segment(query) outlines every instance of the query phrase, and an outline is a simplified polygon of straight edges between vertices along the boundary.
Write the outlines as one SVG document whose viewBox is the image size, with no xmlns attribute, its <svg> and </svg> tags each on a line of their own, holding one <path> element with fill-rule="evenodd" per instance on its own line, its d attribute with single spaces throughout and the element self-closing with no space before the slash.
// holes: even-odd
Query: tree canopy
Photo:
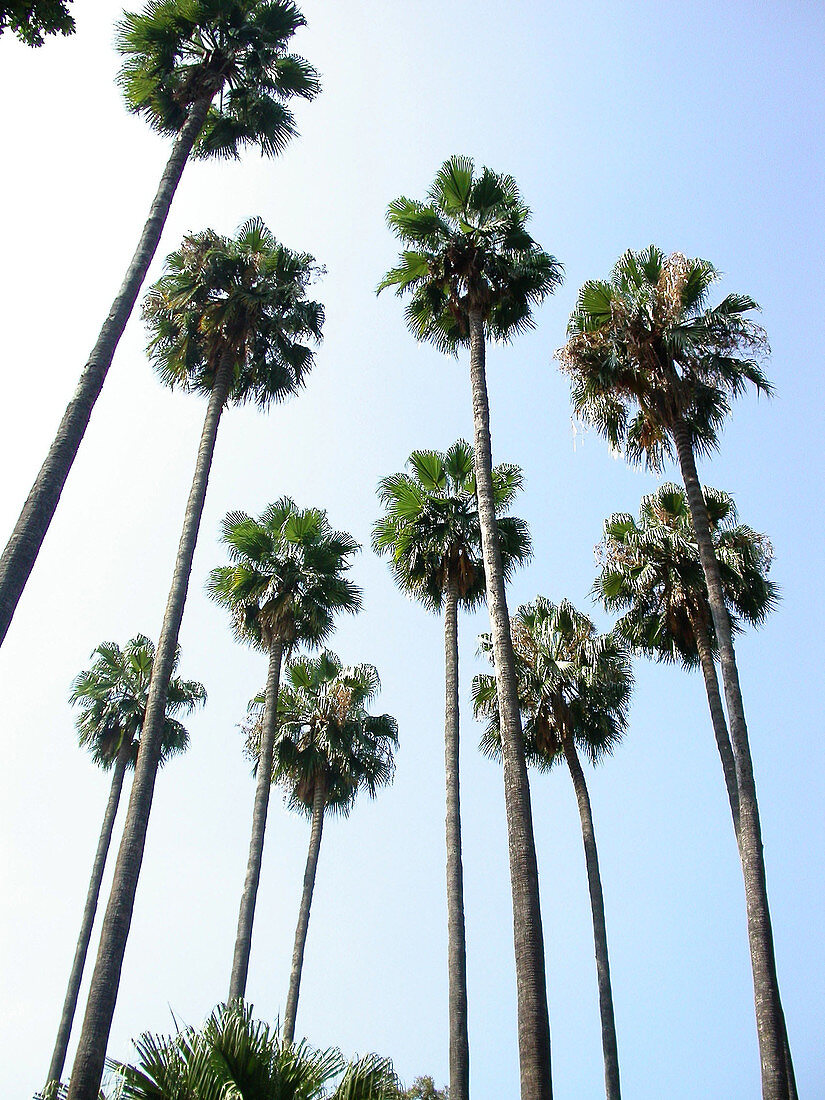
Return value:
<svg viewBox="0 0 825 1100">
<path fill-rule="evenodd" d="M 476 309 L 482 314 L 487 337 L 506 341 L 534 325 L 532 310 L 562 281 L 562 264 L 539 247 L 525 228 L 531 215 L 512 176 L 495 173 L 486 167 L 476 176 L 472 158 L 456 155 L 442 164 L 424 202 L 401 196 L 388 205 L 387 223 L 405 247 L 395 268 L 388 271 L 377 290 L 395 286 L 397 295 L 411 293 L 404 316 L 415 339 L 431 342 L 442 351 L 455 354 L 459 345 L 469 343 L 469 312 Z"/>
<path fill-rule="evenodd" d="M 444 454 L 432 450 L 412 452 L 408 462 L 410 473 L 397 473 L 379 481 L 378 495 L 386 514 L 373 525 L 372 549 L 389 557 L 394 578 L 400 589 L 434 611 L 440 611 L 447 584 L 454 584 L 461 604 L 471 608 L 485 599 L 485 581 L 472 446 L 460 439 Z M 505 578 L 531 557 L 531 542 L 527 524 L 519 518 L 496 515 Z M 503 463 L 493 468 L 493 487 L 496 510 L 506 508 L 524 484 L 520 467 Z"/>
<path fill-rule="evenodd" d="M 130 111 L 145 116 L 153 128 L 166 135 L 180 131 L 193 104 L 205 100 L 210 104 L 205 122 L 195 143 L 194 154 L 201 157 L 238 157 L 243 145 L 258 145 L 265 155 L 277 155 L 296 132 L 295 119 L 287 104 L 294 95 L 311 100 L 321 88 L 317 72 L 307 61 L 286 51 L 290 38 L 306 21 L 297 6 L 288 0 L 152 0 L 141 13 L 127 12 L 116 28 L 116 49 L 125 57 L 117 78 Z"/>
<path fill-rule="evenodd" d="M 44 36 L 57 34 L 66 35 L 74 34 L 75 28 L 75 21 L 69 10 L 72 0 L 3 0 L 0 4 L 0 35 L 9 28 L 22 42 L 31 47 L 38 47 L 43 44 Z"/>
<path fill-rule="evenodd" d="M 568 325 L 568 342 L 556 354 L 563 370 L 571 377 L 573 410 L 633 462 L 643 462 L 657 471 L 673 452 L 672 429 L 678 420 L 687 425 L 694 450 L 703 454 L 718 446 L 718 434 L 735 398 L 749 385 L 768 395 L 773 390 L 759 363 L 768 346 L 764 331 L 749 315 L 759 307 L 750 296 L 729 293 L 716 307 L 708 305 L 709 293 L 721 275 L 708 260 L 688 258 L 679 252 L 667 256 L 653 244 L 640 252 L 626 251 L 615 264 L 609 280 L 590 280 L 582 287 Z"/>
</svg>

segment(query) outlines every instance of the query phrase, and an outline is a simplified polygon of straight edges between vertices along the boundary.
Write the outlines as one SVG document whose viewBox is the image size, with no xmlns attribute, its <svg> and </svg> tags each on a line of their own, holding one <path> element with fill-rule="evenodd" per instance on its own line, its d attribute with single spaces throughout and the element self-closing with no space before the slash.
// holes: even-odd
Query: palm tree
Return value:
<svg viewBox="0 0 825 1100">
<path fill-rule="evenodd" d="M 687 670 L 701 666 L 737 840 L 739 833 L 739 801 L 734 760 L 715 667 L 716 641 L 704 577 L 684 489 L 668 482 L 641 500 L 638 523 L 630 514 L 616 513 L 605 521 L 603 539 L 596 551 L 602 568 L 592 590 L 608 611 L 624 611 L 614 629 L 634 650 L 660 661 L 681 663 Z M 734 502 L 727 493 L 704 486 L 703 494 L 732 628 L 735 632 L 743 621 L 759 626 L 778 602 L 778 589 L 768 578 L 773 551 L 768 539 L 738 522 Z"/>
<path fill-rule="evenodd" d="M 107 373 L 160 240 L 171 203 L 188 158 L 238 157 L 246 145 L 257 145 L 266 156 L 278 155 L 297 131 L 288 103 L 294 95 L 311 100 L 320 89 L 317 73 L 305 60 L 287 52 L 288 42 L 306 20 L 291 0 L 151 0 L 142 13 L 126 13 L 117 28 L 116 47 L 125 59 L 117 79 L 129 110 L 144 117 L 156 131 L 175 140 L 134 255 L 47 455 L 0 560 L 0 645 L 7 631 L 50 524 Z"/>
<path fill-rule="evenodd" d="M 483 169 L 476 179 L 471 158 L 455 156 L 442 165 L 424 203 L 401 196 L 388 206 L 388 224 L 405 246 L 397 266 L 387 273 L 378 289 L 394 286 L 398 294 L 412 293 L 406 309 L 406 322 L 416 339 L 429 341 L 445 353 L 455 354 L 459 346 L 469 346 L 474 426 L 474 459 L 487 595 L 502 706 L 504 781 L 513 904 L 522 1100 L 547 1100 L 551 1097 L 550 1036 L 537 867 L 531 817 L 529 788 L 519 716 L 501 553 L 496 527 L 489 414 L 485 367 L 486 339 L 505 341 L 533 326 L 532 309 L 561 282 L 562 268 L 556 259 L 541 250 L 525 229 L 530 214 L 512 177 Z"/>
<path fill-rule="evenodd" d="M 713 451 L 732 400 L 750 385 L 763 394 L 772 392 L 758 360 L 768 350 L 764 332 L 749 316 L 758 306 L 748 295 L 729 294 L 715 308 L 708 305 L 709 292 L 720 275 L 709 262 L 675 253 L 668 257 L 652 245 L 641 253 L 627 252 L 617 261 L 609 280 L 587 282 L 581 290 L 568 327 L 568 342 L 558 355 L 563 369 L 571 376 L 573 401 L 577 414 L 596 427 L 616 449 L 624 446 L 628 458 L 657 469 L 675 452 L 683 478 L 706 585 L 719 654 L 736 769 L 740 819 L 740 850 L 744 875 L 762 1080 L 763 1100 L 787 1100 L 793 1073 L 786 1041 L 770 917 L 755 781 L 730 623 L 718 561 L 714 551 L 709 519 L 696 466 L 696 457 Z"/>
<path fill-rule="evenodd" d="M 466 954 L 460 810 L 459 755 L 458 607 L 472 608 L 484 600 L 485 584 L 481 535 L 471 446 L 460 439 L 445 454 L 435 451 L 416 451 L 409 458 L 410 474 L 401 473 L 382 479 L 377 491 L 386 513 L 373 527 L 373 548 L 377 553 L 390 555 L 393 574 L 400 588 L 435 613 L 443 611 L 445 639 L 445 735 L 448 964 L 450 1048 L 450 1091 L 454 1100 L 467 1100 L 469 1093 L 469 1049 L 467 1019 Z M 505 578 L 530 556 L 530 540 L 526 524 L 515 517 L 496 515 Z M 496 513 L 506 507 L 522 486 L 522 472 L 517 466 L 501 464 L 492 469 Z"/>
<path fill-rule="evenodd" d="M 389 715 L 370 715 L 366 708 L 381 689 L 376 667 L 366 664 L 344 667 L 336 655 L 326 650 L 317 658 L 302 657 L 291 662 L 278 701 L 278 727 L 271 778 L 286 790 L 288 807 L 308 816 L 312 825 L 282 1030 L 284 1043 L 293 1042 L 302 968 L 318 859 L 325 816 L 330 812 L 348 816 L 361 789 L 374 798 L 379 788 L 391 784 L 395 769 L 393 754 L 398 742 L 396 720 Z M 249 750 L 261 773 L 260 752 L 263 710 L 259 696 L 254 707 L 256 718 L 250 727 Z"/>
<path fill-rule="evenodd" d="M 314 1050 L 304 1042 L 293 1044 L 280 1036 L 278 1030 L 253 1019 L 250 1007 L 237 1003 L 217 1008 L 199 1031 L 189 1027 L 168 1038 L 147 1033 L 135 1042 L 138 1065 L 112 1064 L 121 1081 L 119 1096 L 124 1100 L 180 1100 L 184 1097 L 197 1097 L 202 1100 L 244 1096 L 245 1100 L 399 1100 L 399 1086 L 390 1060 L 370 1054 L 346 1064 L 338 1049 Z M 337 1079 L 335 1088 L 327 1087 Z"/>
<path fill-rule="evenodd" d="M 185 238 L 182 249 L 168 257 L 167 271 L 147 297 L 143 312 L 150 330 L 149 353 L 164 382 L 191 392 L 210 394 L 156 658 L 141 738 L 143 749 L 137 763 L 130 802 L 69 1091 L 69 1100 L 94 1100 L 101 1077 L 145 841 L 159 755 L 164 708 L 221 413 L 227 404 L 254 400 L 262 409 L 298 391 L 313 363 L 314 352 L 301 340 L 320 341 L 324 310 L 319 303 L 306 300 L 306 288 L 316 269 L 311 258 L 280 246 L 260 221 L 249 221 L 234 240 L 221 237 L 210 230 Z"/>
<path fill-rule="evenodd" d="M 245 882 L 241 900 L 228 1000 L 237 1001 L 245 996 L 255 908 L 263 850 L 271 780 L 282 659 L 296 644 L 319 645 L 333 629 L 336 611 L 357 612 L 361 605 L 361 590 L 344 576 L 359 545 L 348 533 L 332 530 L 323 509 L 299 509 L 291 499 L 285 496 L 269 506 L 257 520 L 241 512 L 230 512 L 223 521 L 222 540 L 227 546 L 232 564 L 211 571 L 207 592 L 230 611 L 236 637 L 268 652 L 269 664 L 261 718 L 262 726 L 249 854 Z"/>
<path fill-rule="evenodd" d="M 595 764 L 614 749 L 626 730 L 633 680 L 628 649 L 612 634 L 598 635 L 591 620 L 566 601 L 556 605 L 542 597 L 520 607 L 513 618 L 512 631 L 516 657 L 519 700 L 523 718 L 528 762 L 546 771 L 563 756 L 570 772 L 579 809 L 593 922 L 607 1100 L 620 1100 L 620 1079 L 603 896 L 590 800 L 576 746 Z M 501 759 L 501 740 L 497 685 L 493 675 L 477 675 L 472 682 L 475 714 L 490 719 L 481 745 L 483 752 Z M 492 659 L 492 643 L 488 634 L 480 638 L 480 650 Z"/>
<path fill-rule="evenodd" d="M 80 711 L 76 721 L 80 745 L 89 751 L 95 764 L 113 775 L 94 861 L 76 948 L 46 1086 L 58 1084 L 62 1075 L 87 952 L 91 936 L 103 874 L 126 771 L 134 768 L 138 753 L 140 732 L 145 713 L 155 649 L 150 639 L 139 633 L 121 648 L 114 642 L 101 643 L 92 653 L 94 661 L 90 668 L 80 673 L 73 683 L 70 700 Z M 206 691 L 200 683 L 172 675 L 168 690 L 159 765 L 188 748 L 188 731 L 173 715 L 180 713 L 189 714 L 206 701 Z M 173 671 L 178 667 L 179 647 L 175 651 Z"/>
<path fill-rule="evenodd" d="M 686 668 L 701 667 L 740 856 L 740 812 L 736 768 L 716 672 L 716 637 L 696 539 L 684 490 L 670 482 L 642 500 L 638 524 L 629 514 L 616 514 L 605 521 L 603 541 L 597 549 L 603 567 L 593 589 L 608 610 L 625 610 L 615 628 L 634 649 L 660 661 L 679 661 Z M 704 486 L 703 493 L 732 631 L 741 630 L 741 622 L 760 626 L 778 601 L 778 587 L 767 578 L 773 554 L 769 539 L 737 521 L 735 505 L 729 494 Z M 796 1100 L 796 1084 L 783 1013 L 782 1018 L 789 1096 Z"/>
</svg>

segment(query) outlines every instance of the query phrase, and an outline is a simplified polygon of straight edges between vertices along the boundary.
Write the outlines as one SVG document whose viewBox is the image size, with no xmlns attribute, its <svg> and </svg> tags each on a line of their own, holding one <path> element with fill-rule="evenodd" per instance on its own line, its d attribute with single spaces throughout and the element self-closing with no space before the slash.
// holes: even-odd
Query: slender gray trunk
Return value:
<svg viewBox="0 0 825 1100">
<path fill-rule="evenodd" d="M 739 846 L 745 887 L 748 933 L 752 966 L 756 1020 L 760 1052 L 763 1100 L 788 1100 L 791 1095 L 792 1064 L 783 1021 L 767 892 L 762 841 L 754 774 L 728 613 L 725 605 L 719 568 L 712 542 L 706 507 L 696 468 L 689 428 L 682 420 L 674 424 L 673 433 L 705 578 L 718 646 L 722 676 L 736 767 L 739 804 Z"/>
<path fill-rule="evenodd" d="M 518 1030 L 521 1100 L 552 1100 L 550 1034 L 537 862 L 533 831 L 529 785 L 517 693 L 512 642 L 493 495 L 491 442 L 485 368 L 485 347 L 482 316 L 479 310 L 470 310 L 470 367 L 474 421 L 474 458 L 486 584 L 500 712 L 504 786 L 512 896 L 518 1012 Z"/>
<path fill-rule="evenodd" d="M 100 889 L 123 784 L 125 772 L 132 749 L 132 741 L 125 733 L 114 765 L 111 785 L 97 847 L 75 952 L 48 1075 L 47 1083 L 56 1085 L 61 1081 L 87 953 L 96 913 Z"/>
<path fill-rule="evenodd" d="M 722 765 L 725 784 L 729 801 L 737 844 L 739 843 L 739 799 L 735 761 L 723 708 L 711 645 L 709 633 L 704 623 L 696 621 L 692 623 L 696 639 L 716 741 Z"/>
<path fill-rule="evenodd" d="M 315 784 L 309 845 L 295 939 L 283 1027 L 283 1040 L 287 1043 L 293 1043 L 301 976 L 311 906 L 322 834 L 326 801 L 326 789 L 323 780 L 319 779 Z"/>
<path fill-rule="evenodd" d="M 162 744 L 168 687 L 173 666 L 221 413 L 229 394 L 233 367 L 229 358 L 220 364 L 208 403 L 193 480 L 188 500 L 171 586 L 155 656 L 140 746 L 125 824 L 103 926 L 80 1039 L 66 1100 L 97 1100 L 133 909 Z"/>
<path fill-rule="evenodd" d="M 119 292 L 114 300 L 53 441 L 0 560 L 0 646 L 4 639 L 57 507 L 62 492 L 121 337 L 132 312 L 147 271 L 156 251 L 174 194 L 189 155 L 206 117 L 211 100 L 201 100 L 193 105 L 186 121 L 176 138 L 136 249 Z"/>
<path fill-rule="evenodd" d="M 734 759 L 723 709 L 709 635 L 705 626 L 693 623 L 704 676 L 714 731 L 721 759 L 733 822 L 735 835 L 738 848 L 740 843 L 739 798 Z M 782 1015 L 783 1043 L 790 1100 L 798 1100 L 793 1064 L 787 1034 L 784 1012 L 780 1003 Z"/>
<path fill-rule="evenodd" d="M 246 991 L 255 909 L 261 868 L 268 808 L 272 779 L 273 750 L 277 727 L 277 710 L 283 649 L 283 642 L 276 638 L 270 645 L 260 752 L 256 772 L 256 785 L 247 868 L 240 906 L 229 991 L 228 1001 L 243 1000 Z"/>
<path fill-rule="evenodd" d="M 451 580 L 447 583 L 444 604 L 445 657 L 445 764 L 446 786 L 446 879 L 448 930 L 448 982 L 450 1097 L 454 1100 L 469 1100 L 469 1055 L 466 956 L 460 804 L 459 741 L 459 674 L 457 610 L 458 606 L 458 592 L 456 583 Z"/>
<path fill-rule="evenodd" d="M 603 895 L 591 806 L 585 779 L 572 737 L 563 729 L 561 736 L 563 749 L 573 783 L 580 816 L 593 924 L 605 1076 L 605 1093 L 607 1100 L 621 1100 L 618 1055 Z"/>
</svg>

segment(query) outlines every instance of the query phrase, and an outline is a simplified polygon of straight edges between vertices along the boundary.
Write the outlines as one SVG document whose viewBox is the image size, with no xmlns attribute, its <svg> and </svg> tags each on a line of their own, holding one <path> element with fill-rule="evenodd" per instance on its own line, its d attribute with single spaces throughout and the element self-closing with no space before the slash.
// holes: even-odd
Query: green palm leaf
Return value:
<svg viewBox="0 0 825 1100">
<path fill-rule="evenodd" d="M 471 157 L 456 156 L 443 163 L 424 203 L 401 196 L 389 205 L 386 218 L 391 229 L 406 247 L 397 266 L 389 271 L 378 286 L 378 291 L 394 286 L 398 295 L 411 294 L 404 314 L 415 339 L 428 341 L 447 354 L 469 340 L 468 310 L 479 309 L 483 312 L 486 332 L 492 338 L 506 341 L 533 324 L 532 309 L 562 281 L 562 267 L 556 259 L 540 250 L 525 228 L 530 215 L 511 176 L 498 175 L 485 167 L 477 177 Z"/>
</svg>

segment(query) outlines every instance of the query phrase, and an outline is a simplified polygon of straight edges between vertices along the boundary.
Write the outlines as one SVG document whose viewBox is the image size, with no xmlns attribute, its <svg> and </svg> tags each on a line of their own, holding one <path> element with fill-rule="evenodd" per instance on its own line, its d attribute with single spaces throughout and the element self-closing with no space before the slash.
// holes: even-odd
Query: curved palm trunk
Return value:
<svg viewBox="0 0 825 1100">
<path fill-rule="evenodd" d="M 485 365 L 485 349 L 482 314 L 477 309 L 469 312 L 470 336 L 470 367 L 474 421 L 474 460 L 485 572 L 500 713 L 505 798 L 513 912 L 517 994 L 521 1100 L 551 1100 L 550 1032 L 537 863 L 534 840 L 529 787 L 515 677 L 514 658 L 496 522 L 492 480 L 492 461 Z"/>
<path fill-rule="evenodd" d="M 123 784 L 125 772 L 132 747 L 130 739 L 125 734 L 116 758 L 111 785 L 95 856 L 78 938 L 62 1012 L 48 1074 L 47 1086 L 59 1083 L 62 1076 L 87 953 L 96 913 L 100 889 Z"/>
<path fill-rule="evenodd" d="M 3 641 L 52 519 L 119 341 L 130 317 L 147 271 L 156 251 L 174 194 L 189 155 L 205 120 L 211 100 L 202 100 L 194 104 L 175 141 L 135 252 L 119 291 L 111 307 L 51 446 L 0 559 L 0 646 Z"/>
<path fill-rule="evenodd" d="M 240 906 L 229 991 L 228 1001 L 242 1000 L 245 995 L 257 893 L 259 884 L 269 800 L 272 780 L 273 749 L 277 726 L 277 709 L 283 648 L 282 642 L 275 638 L 270 647 L 261 746 L 256 775 L 256 786 L 247 869 Z"/>
<path fill-rule="evenodd" d="M 203 509 L 220 418 L 229 392 L 233 369 L 231 361 L 225 359 L 219 367 L 208 403 L 191 490 L 189 494 L 173 577 L 155 657 L 132 789 L 111 891 L 106 911 L 81 1034 L 66 1100 L 97 1100 L 132 915 L 162 744 L 167 694 L 188 587 L 193 557 Z"/>
<path fill-rule="evenodd" d="M 791 1094 L 789 1083 L 794 1074 L 783 1021 L 767 892 L 761 831 L 752 761 L 728 613 L 724 601 L 719 568 L 713 547 L 706 508 L 696 468 L 689 429 L 682 420 L 674 425 L 673 434 L 689 504 L 707 588 L 716 635 L 736 767 L 740 817 L 739 846 L 745 887 L 748 933 L 752 965 L 756 1019 L 760 1051 L 763 1100 L 787 1100 Z"/>
<path fill-rule="evenodd" d="M 310 838 L 297 926 L 296 930 L 290 977 L 283 1024 L 283 1040 L 287 1043 L 293 1043 L 300 983 L 311 905 L 315 882 L 318 858 L 322 835 L 326 797 L 326 789 L 323 780 L 319 780 L 315 786 L 313 801 Z"/>
<path fill-rule="evenodd" d="M 708 630 L 704 624 L 697 621 L 692 623 L 700 659 L 712 721 L 713 728 L 722 765 L 725 784 L 729 800 L 736 838 L 739 844 L 739 798 L 735 762 L 724 713 Z"/>
<path fill-rule="evenodd" d="M 469 1100 L 469 1056 L 465 929 L 460 808 L 459 740 L 458 626 L 457 621 L 458 591 L 455 582 L 449 581 L 446 588 L 444 608 L 445 654 L 445 763 L 446 785 L 446 878 L 448 929 L 448 969 L 450 1096 L 457 1100 Z"/>
<path fill-rule="evenodd" d="M 699 624 L 693 624 L 704 676 L 714 731 L 723 767 L 724 777 L 730 805 L 737 845 L 740 841 L 739 800 L 734 759 L 729 737 L 719 689 L 718 681 L 707 629 Z M 784 1012 L 780 1003 L 782 1015 L 783 1043 L 790 1100 L 797 1100 L 798 1096 L 791 1054 L 788 1041 Z"/>
<path fill-rule="evenodd" d="M 605 1075 L 605 1093 L 607 1100 L 621 1100 L 618 1054 L 610 972 L 604 904 L 594 827 L 589 796 L 583 771 L 581 767 L 572 737 L 562 728 L 561 741 L 573 784 L 580 816 L 593 924 Z"/>
</svg>

